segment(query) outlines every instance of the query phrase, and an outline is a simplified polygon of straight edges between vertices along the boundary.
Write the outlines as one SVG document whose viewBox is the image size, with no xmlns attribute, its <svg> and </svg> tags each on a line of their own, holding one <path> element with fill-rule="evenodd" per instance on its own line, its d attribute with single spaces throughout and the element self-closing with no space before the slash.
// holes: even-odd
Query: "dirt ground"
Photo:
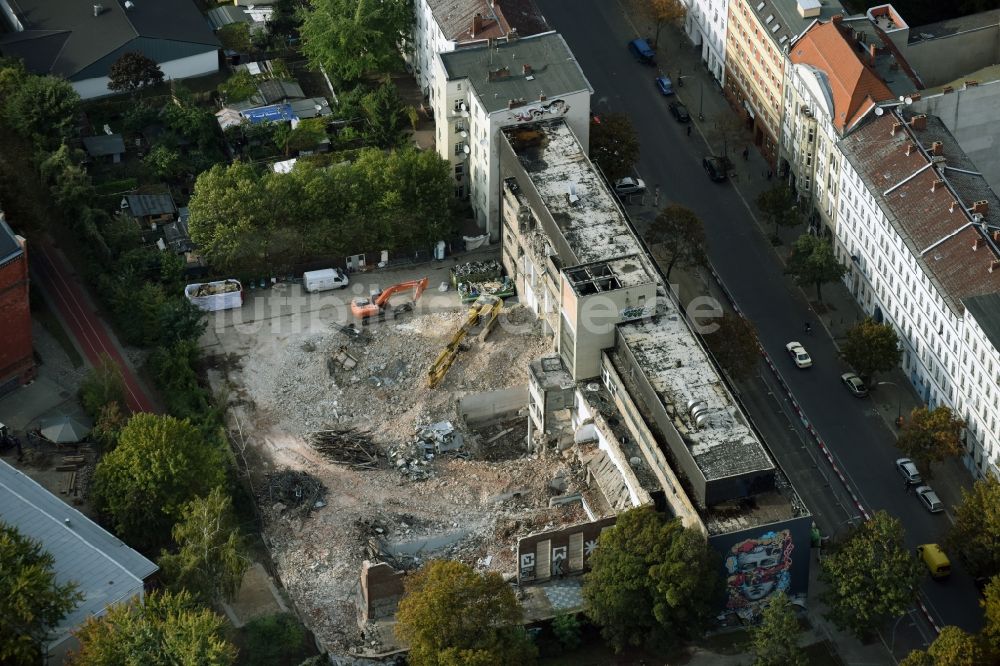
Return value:
<svg viewBox="0 0 1000 666">
<path fill-rule="evenodd" d="M 361 648 L 354 597 L 362 560 L 375 554 L 399 566 L 416 566 L 433 556 L 457 558 L 479 567 L 514 574 L 516 536 L 552 525 L 584 520 L 580 506 L 547 507 L 550 497 L 575 489 L 551 490 L 548 484 L 558 472 L 571 472 L 561 457 L 528 455 L 525 443 L 527 420 L 523 414 L 471 431 L 459 420 L 455 401 L 465 394 L 527 385 L 527 363 L 551 350 L 551 339 L 541 335 L 530 314 L 516 304 L 508 307 L 487 342 L 469 341 L 439 388 L 428 388 L 426 372 L 464 319 L 468 306 L 461 305 L 455 292 L 434 289 L 448 277 L 444 265 L 377 274 L 376 279 L 356 280 L 347 291 L 305 295 L 294 284 L 252 294 L 236 319 L 232 313 L 215 313 L 203 340 L 213 387 L 228 398 L 231 425 L 248 441 L 247 455 L 265 522 L 265 538 L 285 588 L 321 642 L 335 652 Z M 392 321 L 362 327 L 358 338 L 344 333 L 337 327 L 351 322 L 346 305 L 355 294 L 428 274 L 431 286 L 414 311 Z M 385 453 L 415 442 L 417 426 L 449 420 L 467 443 L 459 451 L 434 455 L 416 462 L 426 479 L 403 475 Z M 379 464 L 368 470 L 330 463 L 308 443 L 308 433 L 329 428 L 353 428 L 364 433 L 379 456 Z M 268 476 L 282 470 L 305 471 L 324 485 L 325 495 L 308 495 L 301 507 L 269 493 Z M 357 362 L 350 371 L 330 359 L 343 350 Z"/>
</svg>

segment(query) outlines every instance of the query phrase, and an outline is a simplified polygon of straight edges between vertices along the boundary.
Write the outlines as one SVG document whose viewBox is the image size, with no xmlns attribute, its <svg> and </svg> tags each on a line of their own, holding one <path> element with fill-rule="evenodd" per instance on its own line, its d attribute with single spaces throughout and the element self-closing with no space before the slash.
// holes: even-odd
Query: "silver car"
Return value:
<svg viewBox="0 0 1000 666">
<path fill-rule="evenodd" d="M 842 381 L 849 391 L 856 397 L 862 398 L 868 396 L 868 390 L 865 384 L 857 374 L 853 372 L 849 372 L 841 375 Z"/>
<path fill-rule="evenodd" d="M 923 485 L 916 488 L 915 492 L 917 496 L 928 510 L 930 513 L 938 513 L 944 510 L 943 504 L 935 492 L 930 486 Z"/>
</svg>

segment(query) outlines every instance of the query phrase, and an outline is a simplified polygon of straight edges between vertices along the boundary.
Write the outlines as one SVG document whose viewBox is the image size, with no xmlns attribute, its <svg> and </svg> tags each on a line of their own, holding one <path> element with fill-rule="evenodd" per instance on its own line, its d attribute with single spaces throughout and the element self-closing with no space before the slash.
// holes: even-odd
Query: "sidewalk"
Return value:
<svg viewBox="0 0 1000 666">
<path fill-rule="evenodd" d="M 683 76 L 683 86 L 676 87 L 676 95 L 689 109 L 695 129 L 714 153 L 722 154 L 721 142 L 713 134 L 713 129 L 721 119 L 732 119 L 735 113 L 723 94 L 722 90 L 700 58 L 700 47 L 694 47 L 679 26 L 667 25 L 661 32 L 659 55 L 662 69 L 671 76 Z M 762 223 L 762 217 L 755 203 L 758 195 L 779 183 L 775 176 L 768 180 L 769 166 L 752 144 L 748 133 L 743 145 L 728 146 L 731 163 L 730 181 L 765 237 L 772 235 L 773 228 Z M 815 317 L 827 331 L 839 351 L 848 329 L 864 318 L 864 314 L 843 282 L 823 285 L 824 312 L 817 313 L 814 293 L 803 291 L 803 295 Z M 906 419 L 913 409 L 924 405 L 900 367 L 877 377 L 887 385 L 874 387 L 871 398 L 891 433 L 899 433 L 895 423 L 898 412 Z M 960 459 L 951 459 L 934 466 L 935 489 L 949 511 L 961 503 L 962 489 L 972 488 L 973 478 Z M 807 229 L 803 226 L 795 229 L 780 229 L 779 234 L 783 242 L 774 248 L 776 259 L 783 263 L 795 239 Z M 644 33 L 652 34 L 652 29 L 639 23 L 638 27 Z M 740 153 L 747 145 L 750 149 L 746 161 Z M 699 120 L 699 110 L 705 119 Z"/>
</svg>

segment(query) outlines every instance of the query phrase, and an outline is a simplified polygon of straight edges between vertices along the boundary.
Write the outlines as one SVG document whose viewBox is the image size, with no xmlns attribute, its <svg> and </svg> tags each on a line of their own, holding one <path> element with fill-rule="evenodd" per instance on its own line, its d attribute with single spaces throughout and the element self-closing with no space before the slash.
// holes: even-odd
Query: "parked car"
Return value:
<svg viewBox="0 0 1000 666">
<path fill-rule="evenodd" d="M 930 513 L 938 513 L 944 510 L 943 504 L 935 492 L 930 486 L 923 485 L 916 488 L 915 493 Z"/>
<path fill-rule="evenodd" d="M 685 123 L 690 122 L 690 116 L 686 107 L 679 102 L 675 101 L 669 104 L 669 108 L 670 112 L 678 122 Z"/>
<path fill-rule="evenodd" d="M 338 268 L 329 268 L 318 270 L 305 272 L 303 275 L 303 283 L 304 287 L 307 292 L 316 292 L 329 290 L 346 288 L 349 283 L 349 279 L 347 275 Z"/>
<path fill-rule="evenodd" d="M 648 65 L 655 65 L 655 51 L 649 45 L 645 39 L 634 39 L 627 44 L 629 50 L 638 62 Z"/>
<path fill-rule="evenodd" d="M 623 196 L 642 193 L 646 190 L 646 185 L 642 179 L 629 177 L 625 177 L 615 182 L 614 187 L 615 193 L 619 196 Z"/>
<path fill-rule="evenodd" d="M 721 182 L 726 180 L 727 174 L 726 164 L 723 158 L 712 156 L 708 156 L 703 159 L 703 167 L 711 180 L 715 182 Z"/>
<path fill-rule="evenodd" d="M 656 77 L 655 82 L 658 89 L 665 96 L 669 96 L 674 94 L 674 92 L 671 79 L 666 76 L 663 75 Z"/>
<path fill-rule="evenodd" d="M 793 341 L 786 344 L 786 349 L 797 367 L 801 369 L 812 367 L 812 361 L 810 356 L 803 346 L 797 341 Z"/>
<path fill-rule="evenodd" d="M 918 555 L 928 569 L 931 576 L 936 579 L 947 578 L 951 572 L 950 560 L 937 543 L 918 545 L 916 549 Z"/>
<path fill-rule="evenodd" d="M 918 484 L 922 483 L 922 478 L 917 467 L 910 458 L 901 458 L 896 460 L 896 466 L 897 470 L 909 484 Z"/>
<path fill-rule="evenodd" d="M 841 375 L 841 380 L 854 397 L 862 398 L 868 396 L 868 390 L 866 386 L 859 376 L 853 372 L 849 372 Z"/>
</svg>

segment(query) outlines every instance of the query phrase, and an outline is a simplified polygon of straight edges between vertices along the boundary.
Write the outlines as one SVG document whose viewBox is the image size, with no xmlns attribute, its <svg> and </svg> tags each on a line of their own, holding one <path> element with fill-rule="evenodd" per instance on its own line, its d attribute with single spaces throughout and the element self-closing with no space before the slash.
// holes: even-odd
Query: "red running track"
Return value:
<svg viewBox="0 0 1000 666">
<path fill-rule="evenodd" d="M 112 339 L 112 335 L 97 315 L 89 299 L 84 293 L 78 281 L 72 276 L 66 263 L 59 253 L 46 244 L 36 241 L 29 255 L 34 260 L 32 264 L 46 294 L 52 301 L 51 305 L 56 308 L 62 320 L 92 366 L 98 365 L 103 355 L 107 355 L 119 366 L 126 388 L 126 404 L 132 412 L 154 412 L 153 404 L 129 365 L 125 361 Z"/>
</svg>

